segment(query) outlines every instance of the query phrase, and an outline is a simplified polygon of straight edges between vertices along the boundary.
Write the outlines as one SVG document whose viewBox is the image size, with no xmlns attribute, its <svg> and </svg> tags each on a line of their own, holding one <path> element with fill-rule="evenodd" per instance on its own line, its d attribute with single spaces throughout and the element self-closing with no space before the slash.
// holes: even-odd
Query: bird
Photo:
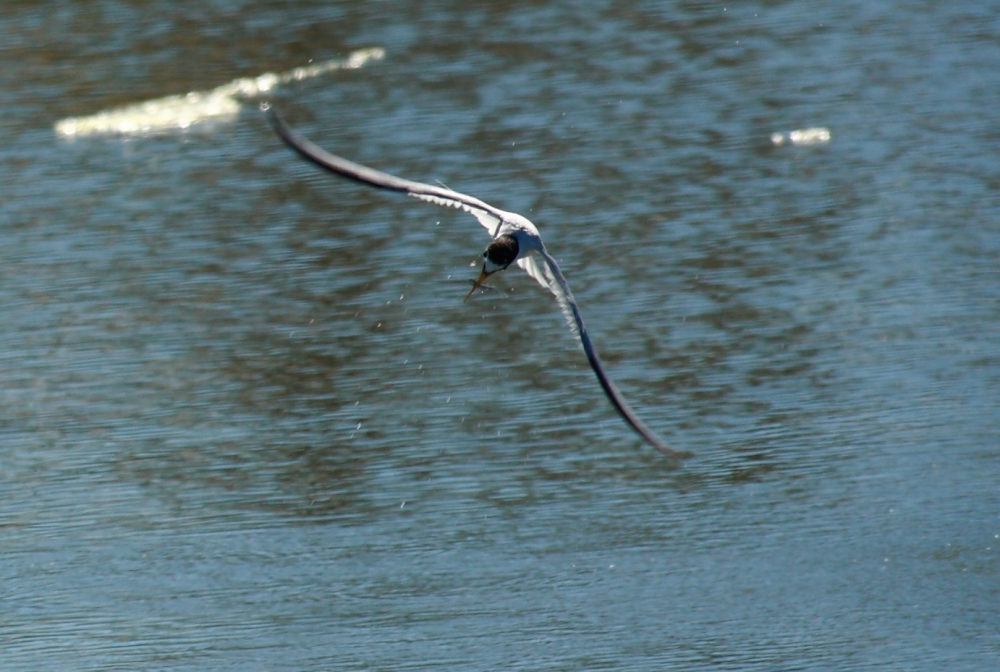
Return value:
<svg viewBox="0 0 1000 672">
<path fill-rule="evenodd" d="M 608 375 L 589 336 L 577 302 L 558 264 L 548 251 L 536 226 L 524 216 L 497 208 L 475 197 L 458 192 L 442 185 L 433 185 L 397 177 L 332 154 L 316 145 L 286 123 L 271 104 L 266 103 L 261 106 L 279 138 L 303 158 L 332 173 L 356 182 L 384 190 L 402 193 L 434 204 L 460 209 L 473 215 L 489 232 L 491 239 L 484 252 L 481 270 L 465 300 L 490 276 L 515 264 L 555 296 L 573 334 L 577 338 L 600 385 L 611 404 L 626 423 L 651 446 L 675 462 L 690 456 L 687 452 L 675 450 L 642 422 L 633 411 Z"/>
</svg>

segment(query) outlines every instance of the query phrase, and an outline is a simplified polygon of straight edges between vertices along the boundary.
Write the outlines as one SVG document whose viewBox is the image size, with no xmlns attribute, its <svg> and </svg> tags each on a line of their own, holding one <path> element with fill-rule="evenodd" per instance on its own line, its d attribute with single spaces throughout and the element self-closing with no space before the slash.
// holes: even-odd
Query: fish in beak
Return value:
<svg viewBox="0 0 1000 672">
<path fill-rule="evenodd" d="M 473 284 L 472 288 L 463 301 L 467 301 L 472 295 L 480 286 L 486 280 L 489 275 L 484 269 L 479 276 Z"/>
</svg>

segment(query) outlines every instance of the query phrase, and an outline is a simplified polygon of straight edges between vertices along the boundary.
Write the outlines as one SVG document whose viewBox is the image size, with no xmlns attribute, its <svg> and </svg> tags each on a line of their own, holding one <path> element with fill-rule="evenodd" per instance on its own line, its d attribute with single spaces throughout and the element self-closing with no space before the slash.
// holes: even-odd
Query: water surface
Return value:
<svg viewBox="0 0 1000 672">
<path fill-rule="evenodd" d="M 283 3 L 260 0 L 146 4 L 8 1 L 0 13 L 5 58 L 0 233 L 0 522 L 4 670 L 526 669 L 551 670 L 993 669 L 1000 657 L 997 547 L 1000 543 L 1000 345 L 1000 164 L 997 127 L 1000 15 L 987 3 L 843 3 L 527 2 L 470 9 L 466 3 Z M 274 136 L 250 99 L 232 116 L 153 133 L 60 138 L 56 122 L 330 60 L 370 47 L 385 48 L 383 60 L 280 86 L 269 100 L 315 141 L 343 155 L 417 180 L 441 182 L 533 219 L 566 273 L 598 347 L 623 393 L 650 427 L 695 456 L 674 470 L 615 417 L 551 297 L 520 271 L 503 274 L 492 292 L 461 302 L 487 238 L 470 216 L 338 181 L 295 158 Z M 775 146 L 771 134 L 827 127 L 829 143 Z"/>
</svg>

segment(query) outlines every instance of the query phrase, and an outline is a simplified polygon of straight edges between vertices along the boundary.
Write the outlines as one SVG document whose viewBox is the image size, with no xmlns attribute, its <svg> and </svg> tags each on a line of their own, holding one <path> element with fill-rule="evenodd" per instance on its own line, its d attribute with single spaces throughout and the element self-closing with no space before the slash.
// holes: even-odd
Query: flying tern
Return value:
<svg viewBox="0 0 1000 672">
<path fill-rule="evenodd" d="M 625 421 L 651 446 L 673 459 L 677 460 L 689 455 L 672 448 L 637 417 L 607 374 L 589 336 L 577 303 L 555 259 L 549 254 L 535 225 L 522 215 L 496 208 L 479 199 L 442 186 L 436 186 L 400 178 L 351 161 L 325 151 L 288 126 L 271 106 L 262 105 L 276 133 L 289 147 L 314 164 L 333 173 L 357 182 L 385 190 L 400 192 L 431 203 L 461 209 L 473 215 L 489 232 L 492 239 L 484 251 L 481 271 L 466 299 L 492 274 L 504 270 L 515 263 L 540 284 L 554 294 L 574 335 L 578 338 L 591 367 L 610 402 Z"/>
</svg>

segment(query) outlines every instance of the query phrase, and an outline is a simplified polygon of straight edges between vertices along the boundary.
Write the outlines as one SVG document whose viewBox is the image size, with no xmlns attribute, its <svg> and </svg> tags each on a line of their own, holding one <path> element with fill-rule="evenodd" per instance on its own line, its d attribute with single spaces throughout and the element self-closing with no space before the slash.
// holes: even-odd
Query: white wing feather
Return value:
<svg viewBox="0 0 1000 672">
<path fill-rule="evenodd" d="M 547 289 L 555 296 L 573 335 L 579 339 L 581 334 L 578 325 L 576 316 L 570 304 L 573 295 L 567 295 L 553 273 L 548 263 L 540 262 L 537 253 L 533 252 L 528 255 L 520 258 L 516 261 L 517 265 L 538 282 L 543 288 Z"/>
<path fill-rule="evenodd" d="M 417 193 L 410 191 L 406 192 L 411 196 L 434 204 L 461 209 L 471 214 L 494 236 L 501 222 L 500 218 L 489 212 L 480 208 L 476 208 L 464 202 L 439 196 L 427 194 Z"/>
<path fill-rule="evenodd" d="M 546 265 L 539 265 L 534 252 L 528 255 L 517 259 L 516 264 L 543 287 L 550 290 L 555 279 L 551 272 Z"/>
</svg>

